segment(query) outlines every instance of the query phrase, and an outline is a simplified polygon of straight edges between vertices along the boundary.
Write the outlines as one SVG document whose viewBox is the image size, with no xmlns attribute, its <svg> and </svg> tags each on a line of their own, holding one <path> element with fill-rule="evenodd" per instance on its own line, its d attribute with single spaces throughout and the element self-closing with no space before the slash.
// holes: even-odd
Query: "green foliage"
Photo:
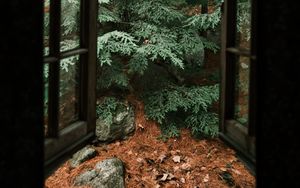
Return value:
<svg viewBox="0 0 300 188">
<path fill-rule="evenodd" d="M 107 65 L 102 67 L 101 72 L 101 78 L 100 76 L 97 80 L 97 86 L 99 90 L 103 89 L 107 89 L 114 86 L 114 87 L 117 86 L 121 88 L 127 87 L 129 82 L 127 75 L 123 72 L 122 71 L 123 65 L 120 63 L 116 61 L 114 64 L 114 66 L 109 66 Z"/>
<path fill-rule="evenodd" d="M 177 124 L 176 124 L 172 122 L 169 124 L 163 124 L 160 126 L 162 134 L 158 137 L 158 139 L 162 139 L 163 141 L 167 141 L 167 139 L 175 137 L 179 137 L 180 135 L 180 131 Z"/>
<path fill-rule="evenodd" d="M 217 8 L 213 13 L 209 14 L 198 14 L 191 17 L 186 20 L 185 23 L 186 23 L 185 27 L 193 27 L 200 30 L 204 31 L 210 29 L 215 29 L 218 24 L 220 23 L 221 15 L 221 8 Z"/>
<path fill-rule="evenodd" d="M 99 65 L 98 69 L 99 77 L 97 86 L 98 90 L 118 87 L 122 89 L 131 87 L 131 81 L 134 76 L 142 76 L 148 71 L 153 70 L 153 65 L 159 65 L 164 68 L 177 79 L 181 76 L 186 76 L 188 73 L 202 68 L 205 50 L 210 50 L 216 52 L 220 49 L 216 44 L 200 34 L 203 31 L 215 29 L 220 22 L 220 0 L 216 0 L 216 11 L 210 14 L 203 14 L 188 16 L 182 8 L 188 5 L 186 0 L 99 0 L 99 12 L 98 23 L 100 26 L 100 30 L 98 38 L 98 53 Z M 189 86 L 179 85 L 166 76 L 153 74 L 156 78 L 155 82 L 159 82 L 156 87 L 151 89 L 147 88 L 143 93 L 143 99 L 145 103 L 145 110 L 148 118 L 156 121 L 161 124 L 162 136 L 163 139 L 180 136 L 180 127 L 190 128 L 193 135 L 216 136 L 218 131 L 218 120 L 217 115 L 210 110 L 211 105 L 218 100 L 218 85 L 201 87 L 197 86 Z M 97 113 L 105 118 L 112 119 L 111 112 L 116 107 L 114 99 L 108 98 L 97 109 Z"/>
<path fill-rule="evenodd" d="M 143 75 L 148 68 L 149 63 L 162 63 L 168 66 L 184 69 L 188 63 L 204 64 L 202 60 L 199 56 L 204 56 L 204 49 L 216 52 L 220 49 L 216 44 L 199 34 L 199 30 L 205 30 L 214 28 L 220 23 L 220 10 L 218 9 L 214 13 L 197 15 L 191 17 L 182 11 L 182 7 L 188 4 L 183 0 L 179 1 L 173 0 L 133 0 L 129 1 L 113 0 L 99 0 L 99 14 L 98 21 L 100 25 L 100 30 L 98 40 L 98 53 L 100 69 L 104 69 L 104 73 L 101 75 L 102 79 L 112 81 L 116 84 L 120 83 L 119 87 L 125 87 L 125 80 L 130 80 L 132 76 L 136 74 Z M 104 84 L 104 82 L 97 82 L 105 85 L 97 88 L 106 88 L 113 84 Z M 120 63 L 124 63 L 123 70 L 120 70 Z M 107 66 L 109 66 L 115 71 L 109 71 Z M 112 78 L 105 78 L 113 75 L 119 75 Z M 121 71 L 122 73 L 116 74 L 115 70 Z M 125 75 L 129 79 L 124 79 Z M 111 75 L 109 72 L 115 72 Z"/>
<path fill-rule="evenodd" d="M 218 134 L 218 119 L 217 114 L 203 111 L 199 114 L 195 115 L 193 114 L 189 116 L 185 119 L 185 124 L 186 122 L 187 127 L 191 129 L 193 135 L 199 136 L 203 136 L 216 137 Z"/>
<path fill-rule="evenodd" d="M 79 18 L 80 6 L 80 0 L 61 0 L 61 8 L 62 13 L 61 20 L 61 35 L 60 50 L 63 51 L 73 49 L 79 46 L 79 26 L 80 22 Z M 61 97 L 65 95 L 66 93 L 70 92 L 74 89 L 73 84 L 75 85 L 78 84 L 76 78 L 77 69 L 76 63 L 79 59 L 79 56 L 73 56 L 68 58 L 62 59 L 59 64 L 60 66 L 60 81 L 59 86 L 60 84 L 59 96 Z M 45 10 L 44 19 L 44 54 L 45 56 L 49 55 L 49 24 L 50 26 L 49 12 Z M 44 64 L 44 112 L 47 116 L 48 104 L 48 93 L 49 81 L 48 83 L 49 75 L 49 66 Z M 44 0 L 44 6 L 46 10 L 50 9 L 51 12 L 50 0 Z"/>
<path fill-rule="evenodd" d="M 250 40 L 251 32 L 250 27 L 251 29 L 251 4 L 249 0 L 239 0 L 237 6 L 238 11 L 237 12 L 237 28 L 238 32 L 245 34 L 247 40 Z"/>
<path fill-rule="evenodd" d="M 105 122 L 109 124 L 111 124 L 113 121 L 114 114 L 117 110 L 118 107 L 123 106 L 125 106 L 122 103 L 115 98 L 113 97 L 105 97 L 103 101 L 99 104 L 96 107 L 96 111 L 97 117 L 104 121 Z"/>
<path fill-rule="evenodd" d="M 99 18 L 98 16 L 98 21 L 102 23 L 109 22 L 117 22 L 121 21 L 121 20 L 118 15 L 114 12 L 103 6 L 101 6 L 98 10 Z"/>
<path fill-rule="evenodd" d="M 217 135 L 218 129 L 218 119 L 216 114 L 209 111 L 211 105 L 218 100 L 219 96 L 219 85 L 214 85 L 212 86 L 204 86 L 200 87 L 194 86 L 190 87 L 182 86 L 175 86 L 152 92 L 147 93 L 144 97 L 145 105 L 145 111 L 148 118 L 156 121 L 161 124 L 165 133 L 169 131 L 171 132 L 166 135 L 175 135 L 176 131 L 174 127 L 176 125 L 181 126 L 179 121 L 175 125 L 173 120 L 177 118 L 175 117 L 183 116 L 184 122 L 184 127 L 191 128 L 193 134 L 195 135 L 200 134 L 213 137 Z"/>
</svg>

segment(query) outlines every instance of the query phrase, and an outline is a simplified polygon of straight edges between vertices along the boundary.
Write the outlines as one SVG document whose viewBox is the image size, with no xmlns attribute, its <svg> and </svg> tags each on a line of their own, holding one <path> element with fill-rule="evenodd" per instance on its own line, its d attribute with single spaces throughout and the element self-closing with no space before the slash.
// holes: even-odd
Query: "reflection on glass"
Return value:
<svg viewBox="0 0 300 188">
<path fill-rule="evenodd" d="M 80 0 L 62 0 L 61 3 L 62 3 L 61 18 L 61 36 L 60 51 L 64 51 L 79 47 L 79 41 L 80 35 L 79 37 L 80 25 Z"/>
<path fill-rule="evenodd" d="M 49 16 L 50 8 L 50 0 L 45 0 L 44 3 L 44 54 L 45 56 L 49 55 L 49 24 L 50 20 Z"/>
<path fill-rule="evenodd" d="M 250 49 L 250 45 L 251 29 L 251 5 L 250 0 L 238 0 L 237 9 L 237 33 L 236 46 L 245 49 Z"/>
<path fill-rule="evenodd" d="M 48 129 L 48 98 L 49 92 L 48 94 L 49 82 L 48 78 L 49 72 L 49 66 L 48 64 L 44 64 L 44 68 L 43 66 L 44 71 L 43 75 L 44 85 L 44 98 L 43 102 L 44 106 L 44 134 L 47 135 Z"/>
<path fill-rule="evenodd" d="M 77 120 L 78 120 L 78 109 L 79 109 L 78 105 L 79 97 L 78 99 L 79 89 L 79 56 L 74 56 L 61 60 L 60 65 L 60 82 L 59 105 L 59 128 L 60 130 L 64 128 L 71 123 Z"/>
<path fill-rule="evenodd" d="M 249 77 L 250 63 L 250 59 L 246 57 L 240 57 L 236 67 L 237 69 L 235 89 L 235 119 L 244 125 L 247 125 L 248 121 L 248 105 L 249 99 L 248 101 L 249 95 Z"/>
</svg>

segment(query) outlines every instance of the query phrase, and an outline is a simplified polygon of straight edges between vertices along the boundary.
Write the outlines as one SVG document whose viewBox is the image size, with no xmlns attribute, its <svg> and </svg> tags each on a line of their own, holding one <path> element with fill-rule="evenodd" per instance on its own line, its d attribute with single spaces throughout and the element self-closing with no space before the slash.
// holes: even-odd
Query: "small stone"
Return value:
<svg viewBox="0 0 300 188">
<path fill-rule="evenodd" d="M 77 177 L 74 181 L 74 185 L 79 186 L 88 186 L 94 188 L 125 188 L 124 173 L 124 168 L 123 163 L 120 159 L 116 158 L 112 158 L 100 162 L 95 165 L 95 169 L 88 171 L 85 172 Z"/>
<path fill-rule="evenodd" d="M 112 115 L 113 117 L 112 121 L 105 121 L 105 119 L 98 118 L 96 121 L 96 127 L 95 134 L 97 138 L 98 141 L 103 142 L 111 142 L 116 140 L 125 139 L 135 131 L 135 123 L 134 118 L 135 120 L 134 112 L 133 108 L 131 106 L 128 108 L 124 108 L 125 104 L 124 103 L 120 101 L 120 103 L 117 108 L 119 110 L 116 110 Z"/>
<path fill-rule="evenodd" d="M 97 151 L 93 148 L 89 146 L 87 146 L 83 148 L 77 152 L 72 156 L 72 159 L 70 159 L 70 165 L 73 169 L 74 168 L 78 166 L 82 163 L 96 156 L 97 155 Z"/>
</svg>

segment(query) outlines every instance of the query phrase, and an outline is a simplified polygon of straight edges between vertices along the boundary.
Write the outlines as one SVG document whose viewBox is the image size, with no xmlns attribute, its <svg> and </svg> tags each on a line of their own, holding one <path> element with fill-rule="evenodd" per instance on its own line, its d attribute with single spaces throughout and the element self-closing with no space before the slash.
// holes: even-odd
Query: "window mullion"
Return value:
<svg viewBox="0 0 300 188">
<path fill-rule="evenodd" d="M 255 58 L 250 58 L 250 87 L 249 92 L 250 90 L 249 97 L 249 122 L 248 135 L 251 136 L 255 136 L 255 128 L 257 116 L 256 114 L 257 110 L 257 92 L 256 90 L 257 86 L 257 82 L 256 80 L 257 76 L 256 69 L 257 71 L 256 60 L 256 54 L 257 56 L 256 47 L 256 37 L 257 39 L 256 32 L 256 21 L 252 21 L 251 24 L 251 56 Z M 257 8 L 257 0 L 252 0 L 251 3 L 252 8 L 251 11 L 251 20 L 257 20 L 257 16 L 256 12 Z"/>
<path fill-rule="evenodd" d="M 61 1 L 59 0 L 50 0 L 50 18 L 49 49 L 49 56 L 56 58 L 56 61 L 53 62 L 49 64 L 49 91 L 48 118 L 49 116 L 48 125 L 48 137 L 52 137 L 54 138 L 58 136 L 59 116 L 59 76 L 60 42 L 60 30 L 61 5 Z"/>
<path fill-rule="evenodd" d="M 81 70 L 80 74 L 81 78 L 80 86 L 81 90 L 80 99 L 80 117 L 88 122 L 88 128 L 87 126 L 88 131 L 93 131 L 95 128 L 95 124 L 96 114 L 95 116 L 96 108 L 95 110 L 96 102 L 95 100 L 96 96 L 96 68 L 97 48 L 96 44 L 97 38 L 97 17 L 98 7 L 97 0 L 91 0 L 87 1 L 85 0 L 81 0 L 81 16 L 80 39 L 80 48 L 88 48 L 88 53 L 80 55 Z"/>
<path fill-rule="evenodd" d="M 221 98 L 222 98 L 221 103 L 221 113 L 222 119 L 220 127 L 220 131 L 225 131 L 225 119 L 229 119 L 233 118 L 234 112 L 234 96 L 231 94 L 234 93 L 235 76 L 235 64 L 230 62 L 236 62 L 236 55 L 231 52 L 227 51 L 227 49 L 236 45 L 236 27 L 231 27 L 236 25 L 236 13 L 237 5 L 236 7 L 237 0 L 229 0 L 224 2 L 222 22 L 222 44 L 221 61 L 222 77 L 225 79 L 222 79 Z"/>
</svg>

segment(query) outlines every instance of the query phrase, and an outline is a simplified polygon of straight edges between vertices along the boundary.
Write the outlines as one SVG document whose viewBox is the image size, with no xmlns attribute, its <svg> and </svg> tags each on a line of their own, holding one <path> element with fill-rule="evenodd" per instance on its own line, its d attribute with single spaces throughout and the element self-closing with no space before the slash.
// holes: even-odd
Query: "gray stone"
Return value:
<svg viewBox="0 0 300 188">
<path fill-rule="evenodd" d="M 77 177 L 74 182 L 74 185 L 78 186 L 82 186 L 87 185 L 92 187 L 93 188 L 123 188 L 125 187 L 124 176 L 124 170 L 123 163 L 120 159 L 116 158 L 112 158 L 100 162 L 95 165 L 95 169 L 87 171 Z"/>
<path fill-rule="evenodd" d="M 95 133 L 97 137 L 97 140 L 103 142 L 109 142 L 120 139 L 126 139 L 130 133 L 131 134 L 135 129 L 135 121 L 133 108 L 130 106 L 125 107 L 125 103 L 124 106 L 117 108 L 118 110 L 115 112 L 114 117 L 112 123 L 105 122 L 105 121 L 99 118 L 97 119 L 96 124 L 96 131 Z"/>
<path fill-rule="evenodd" d="M 77 152 L 72 156 L 72 159 L 70 159 L 70 166 L 74 168 L 81 164 L 82 163 L 96 156 L 97 155 L 97 151 L 93 148 L 89 146 L 87 146 Z"/>
</svg>

